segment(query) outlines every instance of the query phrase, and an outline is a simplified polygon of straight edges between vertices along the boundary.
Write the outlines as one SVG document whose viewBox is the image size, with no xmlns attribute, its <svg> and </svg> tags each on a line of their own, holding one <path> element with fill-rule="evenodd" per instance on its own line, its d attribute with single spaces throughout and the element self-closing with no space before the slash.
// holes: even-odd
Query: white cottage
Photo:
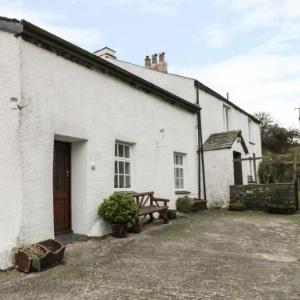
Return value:
<svg viewBox="0 0 300 300">
<path fill-rule="evenodd" d="M 201 160 L 201 183 L 202 197 L 207 198 L 208 206 L 227 206 L 229 201 L 229 186 L 235 184 L 247 184 L 249 177 L 255 178 L 253 161 L 246 160 L 254 155 L 261 158 L 261 147 L 260 124 L 256 118 L 239 107 L 229 100 L 203 84 L 196 79 L 174 74 L 168 73 L 165 58 L 165 53 L 153 54 L 152 57 L 146 56 L 144 66 L 141 66 L 117 59 L 115 51 L 106 47 L 96 52 L 99 56 L 116 65 L 134 74 L 159 86 L 164 89 L 201 107 L 201 118 L 202 130 L 199 132 L 202 134 L 201 149 L 202 153 Z M 240 162 L 233 163 L 233 159 L 246 159 Z M 184 186 L 183 193 L 188 193 L 189 189 Z"/>
<path fill-rule="evenodd" d="M 152 83 L 110 63 L 25 21 L 0 18 L 0 130 L 2 142 L 0 146 L 0 188 L 1 192 L 0 229 L 0 269 L 6 268 L 12 263 L 12 247 L 54 237 L 55 233 L 70 232 L 92 236 L 99 236 L 108 233 L 109 228 L 96 216 L 97 208 L 100 202 L 114 191 L 155 191 L 156 195 L 171 199 L 170 207 L 175 208 L 176 193 L 183 184 L 182 169 L 184 173 L 184 188 L 197 198 L 199 194 L 198 162 L 199 158 L 197 154 L 199 129 L 198 122 L 199 106 L 167 91 Z M 178 169 L 176 179 L 173 171 Z"/>
<path fill-rule="evenodd" d="M 12 249 L 17 246 L 53 237 L 58 233 L 71 232 L 93 236 L 99 236 L 108 233 L 109 228 L 97 217 L 96 210 L 102 199 L 115 191 L 139 192 L 153 190 L 157 195 L 171 200 L 170 205 L 174 209 L 176 198 L 183 193 L 199 198 L 206 197 L 204 174 L 207 181 L 207 198 L 228 200 L 228 184 L 233 182 L 232 151 L 240 152 L 241 157 L 247 156 L 246 152 L 260 153 L 260 137 L 256 120 L 229 102 L 202 88 L 199 81 L 134 66 L 133 71 L 118 64 L 113 50 L 106 48 L 102 59 L 103 51 L 92 54 L 28 22 L 0 17 L 0 132 L 2 140 L 0 147 L 0 204 L 0 270 L 12 264 Z M 220 149 L 207 149 L 201 145 L 213 133 L 224 132 L 223 115 L 227 107 L 228 130 L 237 129 L 236 138 L 231 137 L 232 146 Z M 248 142 L 247 129 L 251 121 L 254 146 Z M 243 170 L 243 178 L 251 173 L 250 167 Z M 202 140 L 200 106 L 203 106 L 202 120 L 203 134 Z M 210 187 L 214 185 L 219 194 L 214 194 Z M 246 147 L 242 146 L 240 137 L 244 137 Z M 209 154 L 205 155 L 199 155 L 205 148 Z M 210 173 L 215 173 L 215 184 Z M 211 145 L 217 142 L 212 138 Z M 204 157 L 206 165 L 204 170 Z"/>
</svg>

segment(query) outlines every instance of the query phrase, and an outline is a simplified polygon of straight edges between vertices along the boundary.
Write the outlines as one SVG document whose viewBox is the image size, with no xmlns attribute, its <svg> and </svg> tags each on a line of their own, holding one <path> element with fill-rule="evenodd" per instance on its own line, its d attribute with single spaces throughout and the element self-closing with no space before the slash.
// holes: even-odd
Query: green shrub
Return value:
<svg viewBox="0 0 300 300">
<path fill-rule="evenodd" d="M 235 201 L 237 202 L 230 203 L 229 206 L 229 210 L 236 211 L 242 211 L 246 209 L 246 205 L 243 202 L 239 201 Z"/>
<path fill-rule="evenodd" d="M 168 212 L 168 219 L 171 220 L 176 219 L 177 215 L 176 214 L 176 210 L 169 209 Z"/>
<path fill-rule="evenodd" d="M 128 222 L 128 221 L 137 217 L 138 211 L 139 208 L 134 199 L 131 195 L 123 193 L 114 193 L 104 200 L 100 205 L 98 209 L 98 215 L 108 222 L 112 224 L 124 224 Z"/>
<path fill-rule="evenodd" d="M 176 200 L 176 209 L 181 212 L 188 213 L 192 211 L 193 201 L 194 203 L 193 199 L 186 196 L 187 197 L 181 197 Z"/>
</svg>

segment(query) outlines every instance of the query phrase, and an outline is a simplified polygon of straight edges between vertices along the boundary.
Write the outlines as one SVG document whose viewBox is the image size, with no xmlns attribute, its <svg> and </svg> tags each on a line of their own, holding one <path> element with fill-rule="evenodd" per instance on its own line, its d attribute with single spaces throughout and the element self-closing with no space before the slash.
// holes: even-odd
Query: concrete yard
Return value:
<svg viewBox="0 0 300 300">
<path fill-rule="evenodd" d="M 300 214 L 290 216 L 272 215 L 261 212 L 230 212 L 222 210 L 210 210 L 181 217 L 167 225 L 162 225 L 158 222 L 146 226 L 142 234 L 130 234 L 128 239 L 114 239 L 110 237 L 73 242 L 66 247 L 65 265 L 60 265 L 42 272 L 25 275 L 14 270 L 0 273 L 0 299 L 281 299 L 300 299 Z"/>
</svg>

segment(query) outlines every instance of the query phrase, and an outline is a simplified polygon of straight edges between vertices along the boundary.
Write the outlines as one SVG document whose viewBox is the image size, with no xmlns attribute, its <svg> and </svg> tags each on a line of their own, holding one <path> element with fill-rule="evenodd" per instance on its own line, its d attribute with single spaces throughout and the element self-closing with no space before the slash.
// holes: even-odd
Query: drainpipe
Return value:
<svg viewBox="0 0 300 300">
<path fill-rule="evenodd" d="M 201 199 L 201 170 L 202 168 L 203 188 L 203 192 L 204 200 L 206 200 L 206 190 L 205 173 L 204 160 L 203 147 L 202 128 L 201 114 L 201 110 L 200 108 L 197 115 L 198 123 L 198 198 Z M 195 81 L 196 93 L 196 102 L 199 106 L 199 89 Z"/>
</svg>

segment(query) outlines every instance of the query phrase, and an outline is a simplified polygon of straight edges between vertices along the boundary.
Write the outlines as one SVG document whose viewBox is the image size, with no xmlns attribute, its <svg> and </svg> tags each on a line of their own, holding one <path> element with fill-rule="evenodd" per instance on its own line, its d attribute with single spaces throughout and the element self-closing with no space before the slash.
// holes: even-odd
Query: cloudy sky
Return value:
<svg viewBox="0 0 300 300">
<path fill-rule="evenodd" d="M 224 95 L 229 92 L 231 100 L 251 113 L 258 111 L 270 111 L 284 126 L 298 126 L 297 113 L 294 108 L 300 106 L 300 0 L 139 0 L 0 0 L 0 16 L 24 18 L 90 51 L 94 51 L 107 45 L 117 50 L 118 58 L 142 65 L 145 55 L 165 50 L 170 71 L 194 77 Z"/>
</svg>

